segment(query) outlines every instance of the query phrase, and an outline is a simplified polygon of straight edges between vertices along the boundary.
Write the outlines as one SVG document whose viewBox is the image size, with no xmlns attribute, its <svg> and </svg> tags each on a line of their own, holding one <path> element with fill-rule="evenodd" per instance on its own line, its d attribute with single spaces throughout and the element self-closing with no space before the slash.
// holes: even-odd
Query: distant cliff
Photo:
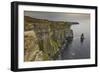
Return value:
<svg viewBox="0 0 100 73">
<path fill-rule="evenodd" d="M 24 61 L 36 61 L 49 60 L 53 60 L 53 58 L 55 55 L 59 50 L 62 45 L 62 44 L 65 39 L 65 38 L 69 37 L 73 37 L 73 31 L 70 29 L 71 25 L 69 24 L 72 24 L 67 22 L 61 21 L 52 21 L 45 19 L 41 19 L 33 18 L 28 16 L 24 16 Z"/>
</svg>

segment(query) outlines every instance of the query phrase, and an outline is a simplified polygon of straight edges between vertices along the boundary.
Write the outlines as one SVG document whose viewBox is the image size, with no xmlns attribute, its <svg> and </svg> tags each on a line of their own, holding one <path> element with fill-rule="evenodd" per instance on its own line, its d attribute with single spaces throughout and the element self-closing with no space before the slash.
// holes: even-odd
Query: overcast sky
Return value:
<svg viewBox="0 0 100 73">
<path fill-rule="evenodd" d="M 25 16 L 29 16 L 34 18 L 45 19 L 56 21 L 75 21 L 76 22 L 80 20 L 81 19 L 89 19 L 89 14 L 82 14 L 76 13 L 78 14 L 72 13 L 68 13 L 54 12 L 44 12 L 30 11 L 25 11 L 24 14 Z"/>
</svg>

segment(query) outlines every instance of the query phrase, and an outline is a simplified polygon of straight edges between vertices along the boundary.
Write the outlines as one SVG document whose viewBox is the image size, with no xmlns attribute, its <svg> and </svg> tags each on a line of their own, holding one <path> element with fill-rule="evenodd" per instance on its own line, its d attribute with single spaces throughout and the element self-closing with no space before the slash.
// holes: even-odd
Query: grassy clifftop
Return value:
<svg viewBox="0 0 100 73">
<path fill-rule="evenodd" d="M 24 16 L 25 30 L 30 30 L 36 28 L 40 28 L 43 29 L 41 28 L 45 29 L 43 28 L 47 29 L 45 28 L 49 29 L 47 28 L 56 29 L 63 29 L 70 28 L 70 23 L 62 21 L 50 21 L 45 19 L 41 19 L 33 18 L 28 16 Z"/>
</svg>

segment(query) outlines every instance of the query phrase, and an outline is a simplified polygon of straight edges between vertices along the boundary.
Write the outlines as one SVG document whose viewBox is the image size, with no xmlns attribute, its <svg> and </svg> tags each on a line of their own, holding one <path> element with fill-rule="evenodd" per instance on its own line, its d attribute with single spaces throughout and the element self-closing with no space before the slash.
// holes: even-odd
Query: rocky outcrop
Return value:
<svg viewBox="0 0 100 73">
<path fill-rule="evenodd" d="M 70 28 L 70 24 L 66 22 L 60 21 L 51 21 L 43 19 L 39 19 L 33 18 L 26 16 L 24 18 L 24 61 L 37 61 L 48 60 L 52 60 L 55 55 L 59 50 L 62 45 L 63 41 L 66 37 L 73 37 L 73 33 L 71 29 Z"/>
</svg>

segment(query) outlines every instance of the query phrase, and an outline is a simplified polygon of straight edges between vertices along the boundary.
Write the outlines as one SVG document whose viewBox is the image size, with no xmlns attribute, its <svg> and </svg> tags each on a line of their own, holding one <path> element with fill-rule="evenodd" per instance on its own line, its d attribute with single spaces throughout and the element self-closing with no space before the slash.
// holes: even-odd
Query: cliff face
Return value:
<svg viewBox="0 0 100 73">
<path fill-rule="evenodd" d="M 51 21 L 44 19 L 39 19 L 33 18 L 26 16 L 24 16 L 24 61 L 40 61 L 49 60 L 53 60 L 53 58 L 55 55 L 59 50 L 62 45 L 62 44 L 66 37 L 71 37 L 73 36 L 72 31 L 70 28 L 70 24 L 66 22 L 60 21 Z"/>
</svg>

